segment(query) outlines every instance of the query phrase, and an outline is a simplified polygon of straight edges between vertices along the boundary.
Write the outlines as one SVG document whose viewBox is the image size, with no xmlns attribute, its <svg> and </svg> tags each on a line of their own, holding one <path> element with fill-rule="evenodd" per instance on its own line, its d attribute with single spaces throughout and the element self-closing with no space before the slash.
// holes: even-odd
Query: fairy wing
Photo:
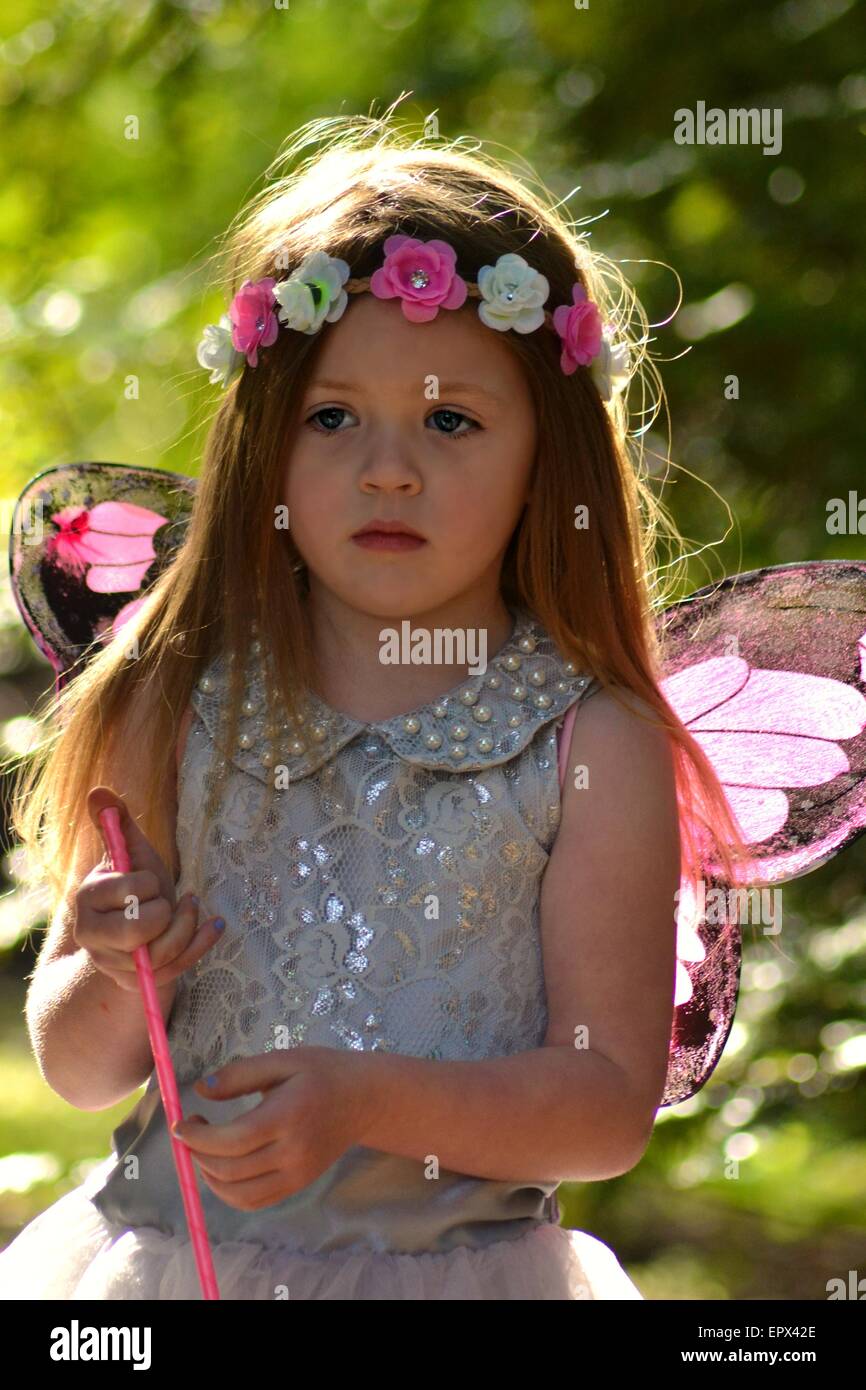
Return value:
<svg viewBox="0 0 866 1390">
<path fill-rule="evenodd" d="M 171 472 L 108 462 L 80 462 L 57 467 L 39 474 L 28 483 L 15 503 L 10 539 L 10 580 L 16 603 L 38 649 L 54 667 L 57 694 L 74 673 L 74 668 L 115 636 L 138 607 L 185 537 L 196 489 L 196 480 Z"/>
<path fill-rule="evenodd" d="M 752 571 L 702 590 L 665 611 L 659 619 L 666 674 L 662 686 L 668 700 L 710 758 L 741 827 L 753 863 L 749 882 L 758 887 L 798 877 L 831 858 L 866 829 L 866 564 L 848 561 L 816 561 Z M 740 927 L 725 914 L 710 912 L 683 888 L 679 904 L 675 1016 L 668 1078 L 663 1105 L 685 1099 L 705 1083 L 720 1057 L 732 1025 L 739 987 Z M 724 897 L 725 886 L 714 880 L 706 897 Z"/>
<path fill-rule="evenodd" d="M 711 759 L 748 843 L 754 866 L 752 882 L 763 885 L 795 878 L 826 861 L 866 829 L 866 564 L 847 561 L 816 561 L 750 572 L 698 593 L 662 614 L 666 697 Z"/>
</svg>

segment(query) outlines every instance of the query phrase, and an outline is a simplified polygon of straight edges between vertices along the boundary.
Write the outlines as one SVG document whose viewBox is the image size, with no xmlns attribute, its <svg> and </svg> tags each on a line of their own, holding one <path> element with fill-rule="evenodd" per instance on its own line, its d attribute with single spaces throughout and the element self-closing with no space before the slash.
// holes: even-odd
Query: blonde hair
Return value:
<svg viewBox="0 0 866 1390">
<path fill-rule="evenodd" d="M 219 650 L 231 655 L 233 670 L 219 765 L 205 817 L 213 811 L 237 731 L 253 618 L 269 665 L 270 721 L 275 754 L 278 722 L 298 713 L 315 672 L 303 611 L 304 567 L 290 534 L 275 527 L 288 441 L 294 436 L 304 394 L 328 324 L 316 335 L 285 330 L 228 388 L 210 425 L 191 519 L 184 542 L 125 631 L 123 640 L 97 652 L 43 717 L 57 724 L 31 759 L 15 791 L 13 825 L 35 873 L 46 876 L 56 896 L 65 891 L 85 801 L 135 692 L 143 683 L 160 687 L 147 730 L 144 830 L 169 865 L 174 854 L 156 807 L 171 775 L 179 722 L 201 670 Z M 629 435 L 625 395 L 605 407 L 586 369 L 564 376 L 556 334 L 503 334 L 525 371 L 537 414 L 539 441 L 531 507 L 524 509 L 504 559 L 501 584 L 504 601 L 532 611 L 564 653 L 608 688 L 630 690 L 668 730 L 673 749 L 683 830 L 683 865 L 693 868 L 711 853 L 727 863 L 737 830 L 710 763 L 659 692 L 660 661 L 653 614 L 662 596 L 655 559 L 657 539 L 670 525 L 647 482 L 641 438 Z M 386 117 L 339 117 L 305 124 L 267 170 L 267 182 L 226 231 L 222 284 L 228 303 L 246 278 L 283 277 L 316 248 L 348 261 L 353 276 L 368 276 L 381 262 L 383 241 L 395 231 L 449 241 L 467 280 L 507 251 L 523 255 L 550 283 L 549 307 L 569 303 L 576 278 L 631 347 L 636 384 L 662 386 L 647 352 L 647 316 L 616 265 L 591 249 L 529 170 L 518 177 L 504 162 L 454 141 L 434 142 L 392 122 Z M 575 506 L 588 506 L 590 525 L 581 531 L 574 527 Z M 136 660 L 125 655 L 131 637 L 139 642 Z"/>
</svg>

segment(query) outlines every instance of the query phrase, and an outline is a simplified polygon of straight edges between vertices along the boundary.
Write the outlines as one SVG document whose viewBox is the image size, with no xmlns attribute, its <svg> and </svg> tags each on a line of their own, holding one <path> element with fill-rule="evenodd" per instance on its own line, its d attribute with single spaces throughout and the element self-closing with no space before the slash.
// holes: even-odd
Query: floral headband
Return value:
<svg viewBox="0 0 866 1390">
<path fill-rule="evenodd" d="M 319 250 L 310 254 L 289 278 L 278 282 L 272 277 L 245 281 L 218 325 L 207 325 L 197 350 L 198 363 L 210 371 L 210 381 L 227 387 L 245 363 L 257 367 L 258 349 L 271 346 L 278 336 L 278 319 L 291 329 L 309 334 L 318 332 L 324 322 L 336 322 L 346 310 L 348 293 L 370 292 L 379 299 L 400 298 L 403 315 L 411 322 L 429 322 L 441 309 L 456 310 L 470 297 L 479 299 L 478 314 L 484 324 L 499 331 L 531 332 L 544 325 L 556 332 L 562 341 L 560 368 L 568 376 L 587 364 L 601 397 L 606 403 L 626 385 L 631 367 L 628 342 L 612 343 L 610 325 L 603 326 L 599 310 L 578 281 L 572 286 L 572 305 L 559 305 L 552 314 L 542 308 L 549 295 L 549 282 L 519 255 L 508 252 L 478 272 L 477 284 L 463 280 L 456 272 L 456 253 L 449 244 L 436 238 L 425 242 L 397 233 L 384 240 L 384 263 L 372 276 L 349 280 L 350 265 Z"/>
</svg>

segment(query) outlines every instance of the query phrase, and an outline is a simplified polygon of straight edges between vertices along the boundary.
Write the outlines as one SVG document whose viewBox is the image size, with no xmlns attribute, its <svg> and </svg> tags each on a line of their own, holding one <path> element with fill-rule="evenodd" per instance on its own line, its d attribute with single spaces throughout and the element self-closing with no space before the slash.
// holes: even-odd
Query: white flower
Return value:
<svg viewBox="0 0 866 1390">
<path fill-rule="evenodd" d="M 232 344 L 232 323 L 229 315 L 225 313 L 221 318 L 219 324 L 209 324 L 204 329 L 204 336 L 197 347 L 197 360 L 202 367 L 210 370 L 210 382 L 214 383 L 221 382 L 226 388 L 238 370 L 242 370 L 245 355 L 237 351 Z"/>
<path fill-rule="evenodd" d="M 628 341 L 623 340 L 614 345 L 611 341 L 609 329 L 604 328 L 602 338 L 602 343 L 599 352 L 590 365 L 590 373 L 603 401 L 608 402 L 626 386 L 630 376 L 631 360 Z"/>
<path fill-rule="evenodd" d="M 347 292 L 342 288 L 349 276 L 350 268 L 344 260 L 331 257 L 322 250 L 310 254 L 289 278 L 274 285 L 274 296 L 281 307 L 277 317 L 290 328 L 310 334 L 318 332 L 323 321 L 335 322 L 343 315 L 348 302 Z"/>
<path fill-rule="evenodd" d="M 549 294 L 549 284 L 546 278 L 534 269 L 518 254 L 506 253 L 499 257 L 494 267 L 484 265 L 478 272 L 477 283 L 483 297 L 478 309 L 479 316 L 484 324 L 500 331 L 511 329 L 521 333 L 528 333 L 540 327 L 544 321 L 543 305 Z"/>
</svg>

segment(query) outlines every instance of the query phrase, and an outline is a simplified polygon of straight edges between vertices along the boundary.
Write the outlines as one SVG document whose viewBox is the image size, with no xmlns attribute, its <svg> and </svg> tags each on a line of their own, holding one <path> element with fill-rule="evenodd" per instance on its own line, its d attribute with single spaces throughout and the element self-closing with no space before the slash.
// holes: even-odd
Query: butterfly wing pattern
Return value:
<svg viewBox="0 0 866 1390">
<path fill-rule="evenodd" d="M 15 503 L 10 538 L 10 580 L 16 603 L 37 647 L 54 668 L 56 694 L 71 679 L 80 663 L 114 637 L 136 610 L 185 537 L 196 489 L 196 480 L 166 471 L 107 462 L 79 462 L 50 469 L 30 480 Z"/>
<path fill-rule="evenodd" d="M 813 561 L 765 569 L 734 576 L 667 609 L 659 619 L 664 661 L 663 693 L 712 762 L 743 834 L 750 858 L 749 887 L 758 888 L 799 877 L 835 855 L 866 829 L 866 564 L 850 561 Z M 674 1035 L 664 1105 L 685 1099 L 703 1085 L 718 1061 L 732 1026 L 739 984 L 741 918 L 727 910 L 731 887 L 714 878 L 704 885 L 702 898 L 684 883 L 679 897 Z"/>
</svg>

